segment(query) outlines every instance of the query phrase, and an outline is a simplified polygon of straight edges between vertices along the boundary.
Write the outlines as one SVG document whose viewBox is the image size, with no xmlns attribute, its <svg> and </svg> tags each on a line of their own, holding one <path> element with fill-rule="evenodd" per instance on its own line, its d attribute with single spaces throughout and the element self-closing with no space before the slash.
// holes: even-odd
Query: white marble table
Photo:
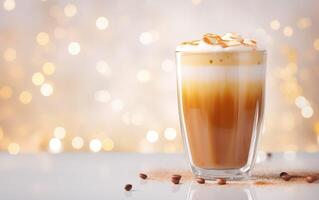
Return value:
<svg viewBox="0 0 319 200">
<path fill-rule="evenodd" d="M 45 154 L 12 156 L 1 152 L 0 157 L 0 199 L 7 200 L 16 199 L 63 200 L 78 199 L 99 199 L 103 200 L 112 199 L 170 199 L 174 200 L 183 199 L 201 200 L 210 199 L 227 199 L 248 200 L 283 199 L 287 200 L 300 199 L 315 200 L 319 199 L 319 183 L 315 183 L 311 184 L 307 183 L 257 186 L 253 184 L 220 186 L 216 185 L 199 185 L 190 181 L 186 181 L 179 185 L 174 185 L 168 181 L 149 180 L 141 182 L 138 177 L 138 172 L 151 170 L 160 168 L 165 169 L 187 169 L 188 166 L 183 155 L 177 154 L 173 155 L 159 154 L 99 153 L 95 154 L 91 153 L 68 153 L 56 155 Z M 293 169 L 319 171 L 319 154 L 298 153 L 296 156 L 292 154 L 287 155 L 279 154 L 274 155 L 272 158 L 258 164 L 270 169 L 285 170 Z M 133 184 L 133 191 L 127 192 L 122 189 L 127 182 Z"/>
</svg>

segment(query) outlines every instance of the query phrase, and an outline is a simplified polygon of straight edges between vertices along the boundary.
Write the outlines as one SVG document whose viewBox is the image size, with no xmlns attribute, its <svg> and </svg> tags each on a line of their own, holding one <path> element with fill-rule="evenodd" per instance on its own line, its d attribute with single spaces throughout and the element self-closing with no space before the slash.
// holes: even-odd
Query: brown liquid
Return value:
<svg viewBox="0 0 319 200">
<path fill-rule="evenodd" d="M 214 78 L 208 79 L 202 78 L 203 74 L 191 73 L 191 78 L 182 78 L 181 85 L 181 103 L 188 144 L 192 162 L 197 167 L 209 169 L 225 169 L 240 168 L 246 165 L 248 160 L 250 147 L 252 142 L 253 131 L 256 122 L 262 114 L 264 81 L 260 78 L 244 78 L 239 74 L 231 77 L 227 76 L 220 78 Z M 202 70 L 198 66 L 194 66 L 192 70 Z M 251 66 L 250 70 L 256 70 L 256 66 Z M 229 73 L 222 70 L 222 73 Z M 181 69 L 183 74 L 183 65 Z M 214 68 L 215 66 L 207 66 Z"/>
</svg>

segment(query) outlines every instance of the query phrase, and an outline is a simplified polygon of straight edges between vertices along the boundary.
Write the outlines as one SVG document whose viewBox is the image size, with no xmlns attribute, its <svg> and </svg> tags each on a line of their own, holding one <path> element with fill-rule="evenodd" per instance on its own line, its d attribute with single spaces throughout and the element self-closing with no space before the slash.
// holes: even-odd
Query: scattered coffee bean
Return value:
<svg viewBox="0 0 319 200">
<path fill-rule="evenodd" d="M 281 178 L 285 181 L 289 181 L 291 178 L 291 176 L 287 174 L 288 175 L 282 175 Z"/>
<path fill-rule="evenodd" d="M 286 172 L 282 172 L 279 174 L 280 176 L 281 177 L 289 174 Z"/>
<path fill-rule="evenodd" d="M 226 179 L 222 178 L 218 178 L 216 179 L 217 183 L 217 184 L 221 185 L 225 185 L 226 183 Z"/>
<path fill-rule="evenodd" d="M 177 174 L 175 174 L 171 176 L 172 179 L 176 179 L 180 180 L 182 176 Z"/>
<path fill-rule="evenodd" d="M 312 183 L 316 181 L 317 179 L 317 177 L 313 176 L 308 176 L 307 175 L 306 180 L 308 183 Z"/>
<path fill-rule="evenodd" d="M 293 177 L 291 176 L 286 172 L 282 172 L 279 174 L 281 178 L 285 181 L 288 181 Z"/>
<path fill-rule="evenodd" d="M 146 174 L 142 173 L 140 173 L 139 176 L 141 179 L 147 179 L 148 176 Z"/>
<path fill-rule="evenodd" d="M 171 182 L 175 184 L 179 184 L 180 180 L 179 179 L 175 179 L 173 178 L 172 177 Z"/>
<path fill-rule="evenodd" d="M 132 189 L 132 185 L 130 184 L 126 184 L 124 188 L 126 191 L 130 191 Z"/>
<path fill-rule="evenodd" d="M 180 175 L 175 174 L 171 176 L 171 181 L 175 184 L 179 184 L 180 181 L 182 176 Z"/>
<path fill-rule="evenodd" d="M 272 153 L 268 152 L 267 152 L 266 156 L 267 154 L 267 158 L 271 158 L 272 157 Z"/>
<path fill-rule="evenodd" d="M 201 184 L 205 184 L 205 179 L 201 178 L 196 178 L 197 183 Z"/>
</svg>

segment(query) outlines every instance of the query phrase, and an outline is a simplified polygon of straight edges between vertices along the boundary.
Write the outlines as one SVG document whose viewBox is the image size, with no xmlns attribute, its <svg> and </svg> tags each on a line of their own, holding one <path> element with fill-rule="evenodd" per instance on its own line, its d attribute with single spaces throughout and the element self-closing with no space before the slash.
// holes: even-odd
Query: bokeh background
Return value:
<svg viewBox="0 0 319 200">
<path fill-rule="evenodd" d="M 175 77 L 174 50 L 177 44 L 186 40 L 197 39 L 206 32 L 222 33 L 229 32 L 236 32 L 261 42 L 268 49 L 268 66 L 266 115 L 265 124 L 260 147 L 262 151 L 282 151 L 290 153 L 301 151 L 313 152 L 318 151 L 319 135 L 319 117 L 318 113 L 319 95 L 319 18 L 318 13 L 319 1 L 313 0 L 302 1 L 296 0 L 267 1 L 237 0 L 212 1 L 206 0 L 91 0 L 1 0 L 0 19 L 0 149 L 14 155 L 21 153 L 49 152 L 53 153 L 90 151 L 95 152 L 118 151 L 149 152 L 166 152 L 170 153 L 183 151 L 178 118 Z"/>
</svg>

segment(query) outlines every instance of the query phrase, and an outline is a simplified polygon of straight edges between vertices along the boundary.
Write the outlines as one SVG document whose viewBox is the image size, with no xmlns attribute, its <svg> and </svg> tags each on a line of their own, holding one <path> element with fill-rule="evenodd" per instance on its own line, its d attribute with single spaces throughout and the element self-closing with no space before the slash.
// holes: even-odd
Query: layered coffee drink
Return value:
<svg viewBox="0 0 319 200">
<path fill-rule="evenodd" d="M 215 177 L 225 174 L 224 176 L 244 174 L 250 170 L 254 161 L 258 136 L 260 132 L 263 113 L 265 82 L 265 51 L 257 49 L 256 41 L 244 39 L 238 35 L 233 33 L 229 33 L 222 36 L 214 34 L 205 34 L 201 40 L 186 42 L 177 47 L 178 89 L 180 117 L 185 146 L 188 152 L 192 167 L 195 174 L 206 178 Z"/>
</svg>

